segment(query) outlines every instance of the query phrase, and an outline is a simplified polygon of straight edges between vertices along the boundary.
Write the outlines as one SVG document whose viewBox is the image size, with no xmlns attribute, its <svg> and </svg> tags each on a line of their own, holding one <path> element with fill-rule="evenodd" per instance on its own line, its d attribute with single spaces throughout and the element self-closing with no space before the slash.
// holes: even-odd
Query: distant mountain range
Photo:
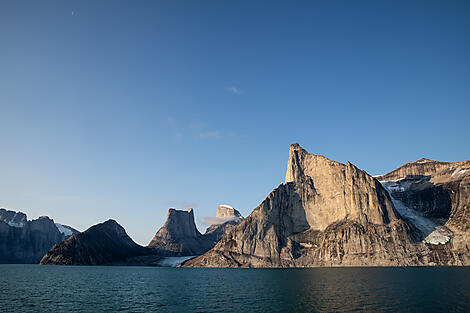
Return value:
<svg viewBox="0 0 470 313">
<path fill-rule="evenodd" d="M 47 251 L 55 244 L 64 240 L 78 232 L 74 228 L 56 223 L 51 219 L 45 216 L 40 217 L 35 220 L 28 221 L 25 213 L 11 211 L 4 209 L 0 209 L 0 263 L 38 263 Z"/>
<path fill-rule="evenodd" d="M 166 263 L 163 259 L 170 257 L 177 257 L 182 260 L 185 260 L 179 257 L 201 255 L 212 248 L 226 231 L 241 221 L 242 217 L 238 211 L 232 208 L 219 207 L 217 211 L 217 217 L 224 220 L 222 224 L 212 225 L 204 235 L 197 230 L 194 220 L 194 209 L 183 210 L 169 209 L 166 222 L 158 231 L 147 247 L 143 247 L 135 243 L 126 233 L 123 227 L 113 220 L 108 221 L 91 227 L 84 232 L 75 235 L 55 245 L 41 260 L 41 264 L 48 265 L 147 265 L 157 266 Z"/>
<path fill-rule="evenodd" d="M 183 210 L 169 209 L 165 223 L 157 232 L 147 247 L 136 244 L 116 221 L 112 220 L 93 226 L 81 233 L 68 226 L 57 224 L 46 216 L 30 222 L 23 213 L 0 209 L 0 263 L 34 263 L 72 265 L 161 265 L 184 261 L 180 266 L 191 267 L 306 267 L 329 266 L 407 266 L 430 265 L 470 265 L 470 161 L 450 163 L 423 159 L 409 163 L 385 175 L 374 177 L 350 163 L 342 164 L 318 155 L 311 154 L 295 144 L 290 146 L 285 182 L 278 187 L 246 218 L 228 204 L 217 207 L 217 217 L 209 219 L 212 224 L 203 235 L 196 228 L 193 209 Z"/>
</svg>

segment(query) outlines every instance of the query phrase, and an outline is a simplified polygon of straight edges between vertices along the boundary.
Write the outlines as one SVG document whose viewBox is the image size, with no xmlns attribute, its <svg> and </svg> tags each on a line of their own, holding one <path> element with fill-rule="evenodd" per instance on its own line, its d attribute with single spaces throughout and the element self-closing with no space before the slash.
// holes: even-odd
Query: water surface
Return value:
<svg viewBox="0 0 470 313">
<path fill-rule="evenodd" d="M 326 312 L 334 311 L 349 312 L 359 311 L 380 312 L 470 312 L 470 268 L 447 267 L 399 268 L 328 268 L 306 269 L 210 269 L 131 267 L 101 267 L 18 265 L 0 265 L 0 311 L 11 312 L 155 312 Z"/>
</svg>

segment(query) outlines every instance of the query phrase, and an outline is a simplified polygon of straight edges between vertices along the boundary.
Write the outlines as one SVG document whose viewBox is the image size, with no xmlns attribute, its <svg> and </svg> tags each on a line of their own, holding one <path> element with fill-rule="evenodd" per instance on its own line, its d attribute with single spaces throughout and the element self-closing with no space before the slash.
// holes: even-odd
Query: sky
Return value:
<svg viewBox="0 0 470 313">
<path fill-rule="evenodd" d="M 1 0 L 0 5 L 0 207 L 24 211 L 31 219 L 45 214 L 58 222 L 83 230 L 111 218 L 116 219 L 136 242 L 146 245 L 165 221 L 167 209 L 194 207 L 197 225 L 201 232 L 205 231 L 204 218 L 215 215 L 218 204 L 231 204 L 246 217 L 275 187 L 284 182 L 289 145 L 298 142 L 308 151 L 344 163 L 349 161 L 372 175 L 386 173 L 406 163 L 423 157 L 445 161 L 470 160 L 470 1 L 86 1 L 82 0 L 34 1 Z"/>
</svg>

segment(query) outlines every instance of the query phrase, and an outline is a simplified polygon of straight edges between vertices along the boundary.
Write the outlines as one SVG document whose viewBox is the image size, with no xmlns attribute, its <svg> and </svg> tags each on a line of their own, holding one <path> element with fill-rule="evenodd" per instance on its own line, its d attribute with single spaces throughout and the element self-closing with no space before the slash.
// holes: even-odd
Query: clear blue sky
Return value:
<svg viewBox="0 0 470 313">
<path fill-rule="evenodd" d="M 424 157 L 448 161 L 470 159 L 470 1 L 326 1 L 322 2 L 156 1 L 4 1 L 0 1 L 0 206 L 26 212 L 30 218 L 46 215 L 82 230 L 109 218 L 115 218 L 138 243 L 147 244 L 164 221 L 168 208 L 194 206 L 199 229 L 204 232 L 203 218 L 214 214 L 218 203 L 232 204 L 246 216 L 284 179 L 289 144 L 298 142 L 309 151 L 342 162 L 350 161 L 373 175 L 388 172 L 404 163 Z"/>
</svg>

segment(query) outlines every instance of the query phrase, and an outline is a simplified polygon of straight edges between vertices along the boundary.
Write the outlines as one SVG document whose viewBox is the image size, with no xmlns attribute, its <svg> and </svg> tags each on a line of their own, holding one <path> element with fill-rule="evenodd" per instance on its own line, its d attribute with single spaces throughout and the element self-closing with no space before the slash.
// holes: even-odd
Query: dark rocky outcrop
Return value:
<svg viewBox="0 0 470 313">
<path fill-rule="evenodd" d="M 77 231 L 71 227 L 57 224 L 51 219 L 44 216 L 34 220 L 28 221 L 25 213 L 11 211 L 4 209 L 0 209 L 0 263 L 38 263 L 47 251 L 55 244 L 61 242 Z"/>
<path fill-rule="evenodd" d="M 44 265 L 151 265 L 156 263 L 160 258 L 153 249 L 146 248 L 137 244 L 128 236 L 123 227 L 113 220 L 110 220 L 93 226 L 81 233 L 76 234 L 61 243 L 55 245 L 42 259 L 40 263 Z"/>
<path fill-rule="evenodd" d="M 170 208 L 168 212 L 165 224 L 159 229 L 154 237 L 149 244 L 148 247 L 155 249 L 158 254 L 168 256 L 187 256 L 200 255 L 212 248 L 213 244 L 210 240 L 201 234 L 196 227 L 194 220 L 194 212 L 191 208 L 186 211 Z"/>
<path fill-rule="evenodd" d="M 301 267 L 324 266 L 398 266 L 421 265 L 459 265 L 470 264 L 468 252 L 459 241 L 459 249 L 450 249 L 455 242 L 440 244 L 442 234 L 448 234 L 445 229 L 436 236 L 424 241 L 423 226 L 415 221 L 423 222 L 420 216 L 408 215 L 409 211 L 396 208 L 396 199 L 392 198 L 380 182 L 350 163 L 346 165 L 332 161 L 322 156 L 309 154 L 297 144 L 290 146 L 288 165 L 285 183 L 276 188 L 248 217 L 225 234 L 215 247 L 203 255 L 185 262 L 181 266 L 194 267 Z M 440 164 L 422 165 L 410 165 L 421 176 L 440 167 Z M 395 177 L 401 173 L 408 175 L 411 170 L 406 168 L 387 177 Z M 458 196 L 460 203 L 469 198 Z M 463 204 L 463 211 L 469 208 Z M 463 220 L 462 224 L 468 225 L 467 221 Z M 435 224 L 425 224 L 425 228 Z M 462 221 L 463 218 L 460 214 L 458 220 Z"/>
</svg>

